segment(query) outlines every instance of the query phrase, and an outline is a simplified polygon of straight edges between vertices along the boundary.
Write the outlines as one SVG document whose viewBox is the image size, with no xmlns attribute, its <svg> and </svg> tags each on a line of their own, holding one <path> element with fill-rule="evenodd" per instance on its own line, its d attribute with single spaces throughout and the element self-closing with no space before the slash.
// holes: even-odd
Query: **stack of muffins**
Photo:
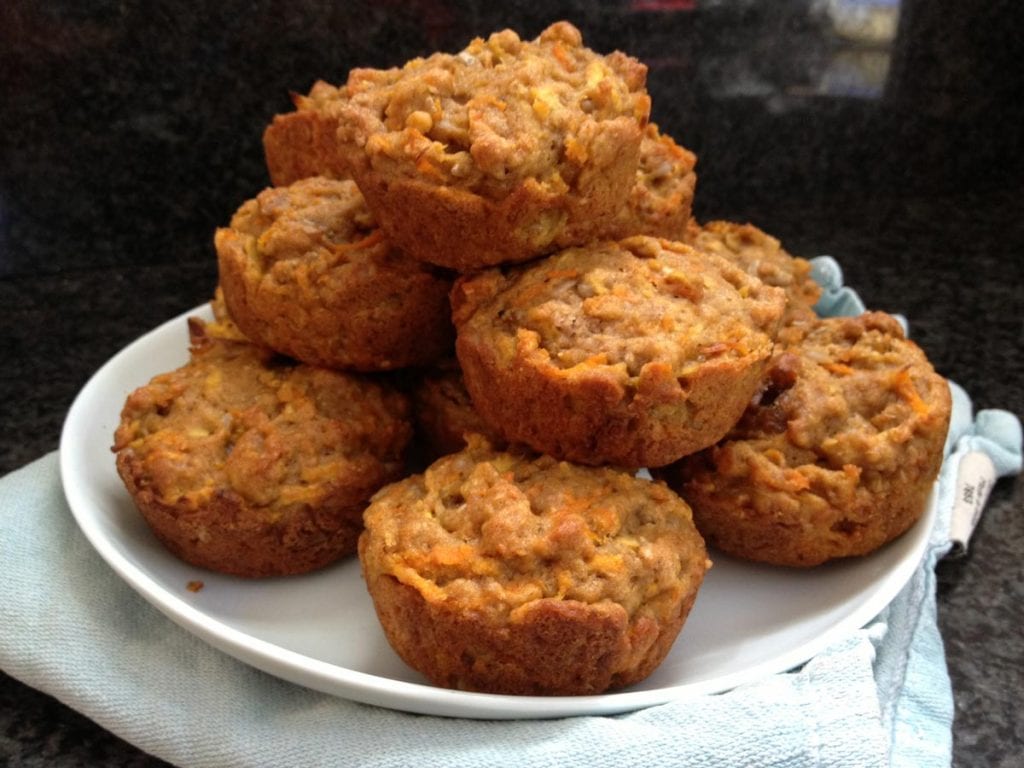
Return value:
<svg viewBox="0 0 1024 768">
<path fill-rule="evenodd" d="M 246 203 L 215 237 L 220 279 L 212 323 L 191 320 L 192 356 L 186 367 L 157 377 L 128 398 L 115 439 L 118 471 L 158 538 L 188 563 L 247 577 L 302 573 L 357 551 L 385 636 L 404 660 L 439 686 L 511 694 L 592 694 L 642 681 L 665 658 L 687 618 L 709 565 L 704 540 L 731 556 L 802 567 L 873 550 L 905 531 L 920 516 L 940 464 L 950 405 L 947 385 L 889 315 L 819 320 L 809 264 L 751 225 L 692 220 L 695 156 L 650 124 L 645 66 L 623 53 L 600 55 L 586 48 L 576 27 L 560 21 L 529 42 L 509 30 L 388 70 L 355 69 L 342 87 L 319 82 L 265 130 L 264 149 L 273 186 Z"/>
</svg>

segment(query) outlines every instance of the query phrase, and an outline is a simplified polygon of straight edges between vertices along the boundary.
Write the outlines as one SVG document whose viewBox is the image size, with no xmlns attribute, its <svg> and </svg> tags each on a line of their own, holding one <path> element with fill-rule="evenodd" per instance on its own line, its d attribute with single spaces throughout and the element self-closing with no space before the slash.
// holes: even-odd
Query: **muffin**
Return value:
<svg viewBox="0 0 1024 768">
<path fill-rule="evenodd" d="M 494 448 L 505 448 L 503 438 L 483 421 L 475 409 L 465 385 L 461 371 L 456 360 L 452 359 L 424 373 L 415 383 L 412 390 L 413 397 L 417 440 L 422 455 L 430 462 L 442 456 L 462 450 L 467 445 L 466 436 L 472 434 L 483 435 Z"/>
<path fill-rule="evenodd" d="M 753 225 L 721 221 L 710 221 L 701 226 L 692 221 L 684 240 L 699 250 L 724 257 L 768 285 L 783 288 L 787 302 L 782 325 L 792 333 L 816 320 L 817 316 L 813 308 L 821 294 L 821 289 L 811 276 L 811 263 L 805 259 L 793 256 L 783 249 L 779 241 Z"/>
<path fill-rule="evenodd" d="M 307 95 L 292 94 L 295 111 L 276 115 L 263 134 L 264 155 L 271 182 L 274 186 L 287 186 L 302 179 L 317 176 L 344 179 L 350 177 L 337 140 L 337 132 L 339 124 L 338 109 L 344 98 L 343 90 L 324 81 L 317 81 Z"/>
<path fill-rule="evenodd" d="M 635 182 L 641 142 L 650 111 L 645 65 L 619 52 L 602 57 L 584 46 L 579 31 L 566 21 L 549 26 L 535 41 L 522 41 L 513 30 L 498 31 L 486 40 L 477 38 L 459 54 L 438 53 L 390 70 L 353 70 L 346 84 L 337 134 L 350 170 L 382 228 L 397 245 L 416 258 L 461 271 L 526 259 L 590 239 L 602 224 L 623 206 Z"/>
<path fill-rule="evenodd" d="M 686 504 L 667 487 L 608 468 L 581 467 L 550 459 L 495 452 L 482 440 L 473 439 L 464 451 L 442 458 L 426 471 L 381 489 L 367 509 L 359 550 L 365 580 L 387 639 L 403 660 L 438 686 L 503 694 L 564 695 L 595 694 L 645 679 L 668 654 L 691 608 L 710 562 Z"/>
<path fill-rule="evenodd" d="M 178 370 L 158 376 L 128 396 L 114 440 L 118 473 L 153 532 L 174 555 L 193 565 L 246 578 L 305 573 L 355 552 L 362 513 L 372 493 L 403 473 L 403 453 L 411 435 L 408 399 L 365 377 L 297 364 L 251 344 L 208 336 L 203 322 L 190 319 L 191 361 Z"/>
<path fill-rule="evenodd" d="M 585 464 L 615 464 L 630 467 L 665 465 L 719 441 L 738 419 L 757 390 L 773 349 L 773 341 L 784 307 L 783 291 L 766 285 L 718 256 L 703 254 L 681 243 L 640 236 L 563 251 L 525 266 L 490 270 L 458 279 L 452 294 L 457 354 L 472 401 L 484 420 L 511 442 L 521 442 L 542 453 Z"/>
<path fill-rule="evenodd" d="M 282 188 L 269 188 L 241 206 L 228 228 L 217 229 L 215 239 L 221 287 L 229 315 L 248 338 L 303 362 L 324 367 L 362 371 L 378 371 L 428 364 L 452 352 L 453 334 L 448 296 L 452 278 L 435 268 L 408 257 L 383 238 L 353 181 L 312 177 Z"/>
<path fill-rule="evenodd" d="M 674 240 L 681 239 L 691 216 L 696 180 L 696 156 L 689 150 L 679 145 L 669 136 L 661 133 L 656 125 L 648 124 L 643 138 L 635 183 L 627 200 L 626 219 L 610 237 L 617 238 L 639 234 L 663 237 Z"/>
<path fill-rule="evenodd" d="M 831 559 L 868 554 L 906 531 L 921 516 L 941 464 L 951 405 L 948 383 L 934 371 L 921 349 L 904 337 L 900 324 L 889 315 L 876 311 L 854 318 L 825 318 L 796 345 L 779 352 L 774 359 L 763 390 L 723 442 L 672 467 L 666 474 L 671 485 L 692 505 L 695 522 L 710 545 L 743 559 L 789 566 L 813 566 Z"/>
<path fill-rule="evenodd" d="M 697 177 L 695 171 L 696 155 L 678 144 L 670 136 L 660 133 L 656 124 L 650 123 L 646 127 L 642 142 L 635 182 L 624 205 L 599 233 L 602 239 L 618 239 L 639 234 L 683 241 L 691 220 L 692 206 Z"/>
</svg>

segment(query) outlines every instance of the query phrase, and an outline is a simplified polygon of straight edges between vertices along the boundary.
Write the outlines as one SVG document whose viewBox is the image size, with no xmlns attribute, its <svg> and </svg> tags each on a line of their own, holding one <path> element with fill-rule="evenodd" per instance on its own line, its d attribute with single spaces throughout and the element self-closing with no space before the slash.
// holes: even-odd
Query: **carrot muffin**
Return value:
<svg viewBox="0 0 1024 768">
<path fill-rule="evenodd" d="M 504 448 L 503 439 L 498 432 L 487 425 L 475 410 L 464 382 L 462 373 L 456 360 L 450 360 L 432 370 L 425 372 L 415 384 L 413 390 L 414 409 L 418 441 L 425 456 L 431 461 L 445 455 L 459 451 L 466 446 L 466 436 L 470 434 L 483 435 L 494 448 Z"/>
<path fill-rule="evenodd" d="M 696 155 L 678 144 L 669 136 L 661 133 L 655 124 L 649 123 L 646 127 L 642 142 L 635 182 L 625 204 L 599 233 L 602 239 L 617 239 L 640 234 L 682 241 L 687 233 L 691 218 L 692 206 L 697 177 L 695 171 Z"/>
<path fill-rule="evenodd" d="M 408 399 L 365 377 L 297 364 L 251 344 L 209 337 L 201 320 L 189 320 L 192 342 L 191 361 L 176 371 L 160 375 L 128 396 L 114 440 L 118 472 L 152 530 L 174 555 L 196 566 L 247 577 L 295 574 L 313 570 L 355 551 L 363 511 L 371 494 L 403 473 L 403 453 L 411 434 Z"/>
<path fill-rule="evenodd" d="M 439 460 L 423 473 L 383 488 L 368 506 L 359 552 L 366 583 L 388 641 L 406 662 L 439 686 L 504 694 L 562 695 L 595 694 L 642 680 L 658 666 L 670 650 L 692 606 L 710 562 L 686 504 L 667 487 L 607 468 L 578 467 L 547 457 L 535 458 L 495 452 L 483 440 L 473 439 L 466 450 Z"/>
<path fill-rule="evenodd" d="M 811 278 L 811 263 L 802 258 L 792 256 L 782 248 L 779 241 L 753 225 L 721 221 L 710 221 L 701 226 L 691 222 L 685 241 L 702 251 L 719 255 L 731 261 L 766 284 L 784 289 L 787 301 L 782 327 L 798 329 L 813 323 L 818 318 L 813 308 L 821 294 L 820 286 Z"/>
<path fill-rule="evenodd" d="M 669 481 L 693 507 L 695 522 L 710 544 L 738 557 L 780 565 L 812 566 L 833 558 L 867 554 L 906 531 L 922 514 L 942 460 L 951 407 L 948 383 L 935 372 L 922 351 L 904 336 L 898 321 L 886 314 L 874 311 L 855 318 L 825 318 L 797 345 L 775 355 L 764 390 L 724 441 L 704 452 L 685 459 L 668 472 Z"/>
<path fill-rule="evenodd" d="M 583 46 L 580 32 L 566 21 L 549 26 L 535 41 L 523 41 L 510 29 L 473 41 L 459 54 L 438 53 L 390 70 L 353 70 L 347 82 L 338 133 L 352 174 L 381 225 L 394 242 L 416 258 L 462 271 L 507 262 L 523 261 L 563 246 L 588 240 L 600 225 L 623 206 L 635 181 L 641 142 L 650 111 L 645 65 L 617 51 L 604 57 Z"/>
<path fill-rule="evenodd" d="M 451 278 L 430 266 L 410 258 L 391 245 L 375 225 L 354 182 L 313 177 L 287 187 L 267 189 L 238 209 L 229 228 L 218 229 L 215 238 L 221 285 L 229 313 L 246 337 L 306 363 L 332 368 L 375 371 L 427 364 L 451 352 L 453 336 L 448 299 Z"/>
<path fill-rule="evenodd" d="M 308 95 L 291 94 L 295 111 L 275 116 L 263 135 L 264 154 L 271 181 L 274 186 L 287 186 L 299 180 L 314 176 L 347 179 L 349 174 L 337 141 L 337 132 L 339 124 L 338 109 L 344 98 L 343 90 L 324 81 L 316 81 Z"/>
<path fill-rule="evenodd" d="M 701 253 L 684 244 L 640 236 L 567 250 L 525 266 L 490 270 L 458 279 L 452 294 L 457 352 L 469 393 L 483 418 L 512 442 L 521 442 L 538 451 L 585 464 L 616 464 L 633 467 L 664 465 L 717 442 L 732 427 L 759 386 L 783 310 L 783 291 L 766 285 L 718 256 Z"/>
<path fill-rule="evenodd" d="M 697 177 L 695 172 L 696 156 L 689 150 L 679 145 L 669 136 L 661 133 L 656 125 L 650 123 L 645 130 L 635 182 L 624 210 L 625 218 L 610 237 L 617 238 L 639 234 L 655 236 L 675 240 L 681 239 L 690 220 Z"/>
</svg>

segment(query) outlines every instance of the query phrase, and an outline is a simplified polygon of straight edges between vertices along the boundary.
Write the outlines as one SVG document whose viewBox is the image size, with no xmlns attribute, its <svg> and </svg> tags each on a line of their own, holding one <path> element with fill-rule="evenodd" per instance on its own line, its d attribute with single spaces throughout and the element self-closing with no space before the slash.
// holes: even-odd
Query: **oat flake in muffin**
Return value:
<svg viewBox="0 0 1024 768">
<path fill-rule="evenodd" d="M 656 668 L 670 649 L 694 601 L 709 563 L 686 504 L 666 487 L 608 468 L 578 467 L 555 459 L 495 452 L 481 439 L 472 439 L 467 449 L 439 460 L 425 472 L 386 487 L 376 494 L 365 515 L 366 530 L 360 541 L 360 556 L 368 588 L 389 641 L 405 661 L 440 686 L 498 693 L 560 695 L 592 694 L 640 681 Z"/>
</svg>

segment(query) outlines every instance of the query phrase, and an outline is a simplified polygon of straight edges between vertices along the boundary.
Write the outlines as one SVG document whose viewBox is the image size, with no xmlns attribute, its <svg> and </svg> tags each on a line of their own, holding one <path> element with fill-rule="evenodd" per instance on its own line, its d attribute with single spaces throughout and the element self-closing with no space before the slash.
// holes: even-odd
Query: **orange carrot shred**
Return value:
<svg viewBox="0 0 1024 768">
<path fill-rule="evenodd" d="M 923 401 L 914 386 L 907 369 L 902 369 L 895 376 L 895 388 L 899 395 L 906 400 L 915 413 L 922 415 L 928 413 L 930 409 L 928 405 Z"/>
</svg>

